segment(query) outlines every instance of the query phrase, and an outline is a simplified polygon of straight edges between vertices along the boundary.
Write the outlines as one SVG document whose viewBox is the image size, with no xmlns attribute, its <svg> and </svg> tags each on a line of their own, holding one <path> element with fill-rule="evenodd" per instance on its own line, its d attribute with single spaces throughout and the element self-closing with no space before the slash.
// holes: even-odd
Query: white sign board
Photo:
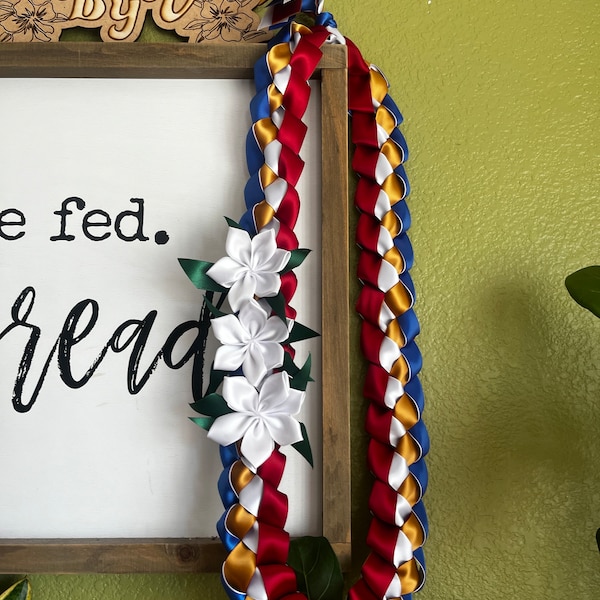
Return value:
<svg viewBox="0 0 600 600">
<path fill-rule="evenodd" d="M 215 524 L 223 510 L 216 488 L 221 468 L 218 449 L 188 417 L 197 416 L 190 407 L 193 357 L 178 368 L 198 332 L 181 324 L 199 320 L 203 293 L 195 289 L 178 264 L 178 257 L 214 261 L 225 254 L 226 216 L 238 221 L 244 211 L 243 191 L 246 181 L 245 140 L 249 125 L 248 105 L 254 92 L 253 82 L 243 80 L 3 79 L 0 109 L 4 121 L 0 160 L 0 470 L 4 484 L 0 500 L 0 538 L 203 537 L 215 535 Z M 298 270 L 299 286 L 292 303 L 302 324 L 320 330 L 320 144 L 319 89 L 313 85 L 313 99 L 306 118 L 310 129 L 304 148 L 309 160 L 298 188 L 303 204 L 297 231 L 301 246 L 314 251 Z M 314 470 L 291 449 L 282 489 L 292 497 L 288 527 L 292 534 L 318 534 L 321 530 L 321 431 L 319 377 L 319 339 L 297 344 L 298 361 L 311 352 L 315 382 L 309 385 L 302 421 L 306 423 L 315 456 Z M 210 346 L 205 357 L 207 371 L 211 361 Z"/>
</svg>

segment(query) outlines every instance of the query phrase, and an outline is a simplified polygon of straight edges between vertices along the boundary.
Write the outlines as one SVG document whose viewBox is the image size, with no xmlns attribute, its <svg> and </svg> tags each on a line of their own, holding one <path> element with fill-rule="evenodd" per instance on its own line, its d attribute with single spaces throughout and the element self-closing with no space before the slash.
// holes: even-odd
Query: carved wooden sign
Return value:
<svg viewBox="0 0 600 600">
<path fill-rule="evenodd" d="M 150 12 L 158 28 L 174 31 L 180 36 L 192 43 L 207 41 L 222 42 L 263 41 L 268 37 L 268 33 L 256 31 L 261 20 L 255 9 L 264 2 L 260 0 L 0 0 L 0 42 L 58 42 L 63 30 L 74 27 L 99 28 L 102 41 L 135 41 L 141 32 L 146 14 Z"/>
</svg>

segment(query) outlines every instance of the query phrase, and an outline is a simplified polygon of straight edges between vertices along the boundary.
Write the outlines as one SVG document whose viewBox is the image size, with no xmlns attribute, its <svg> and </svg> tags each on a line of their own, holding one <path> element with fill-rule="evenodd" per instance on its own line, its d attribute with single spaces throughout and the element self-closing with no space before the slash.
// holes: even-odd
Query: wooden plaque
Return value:
<svg viewBox="0 0 600 600">
<path fill-rule="evenodd" d="M 321 157 L 321 214 L 318 219 L 322 230 L 321 269 L 321 314 L 322 362 L 321 375 L 323 404 L 322 425 L 322 532 L 331 542 L 345 568 L 349 568 L 350 556 L 349 349 L 348 338 L 349 304 L 348 282 L 347 97 L 346 51 L 343 46 L 324 47 L 324 55 L 314 77 L 320 81 Z M 0 46 L 0 77 L 28 79 L 49 78 L 124 79 L 251 80 L 254 63 L 266 51 L 261 44 L 199 45 L 171 44 L 107 44 L 61 43 L 57 44 L 5 44 Z M 105 573 L 218 571 L 226 554 L 215 537 L 130 538 L 117 535 L 106 538 L 59 536 L 54 539 L 11 539 L 0 531 L 0 573 L 77 573 L 90 572 Z M 16 211 L 3 215 L 4 231 L 10 241 L 3 240 L 2 262 L 14 260 L 14 236 L 25 228 Z M 101 217 L 98 209 L 87 222 L 89 233 Z M 243 146 L 244 140 L 232 139 L 229 143 Z M 320 158 L 302 156 L 307 163 Z M 135 234 L 120 232 L 124 240 Z M 240 196 L 239 214 L 243 213 L 243 200 Z M 110 151 L 119 152 L 117 140 Z M 18 481 L 5 481 L 5 485 L 18 485 Z M 217 480 L 204 483 L 216 487 Z M 161 139 L 151 141 L 160 146 Z M 55 143 L 60 144 L 59 131 Z M 35 170 L 26 172 L 35 177 Z M 15 207 L 0 207 L 0 211 Z M 6 326 L 0 322 L 0 331 Z M 222 221 L 214 226 L 223 227 Z M 129 209 L 141 207 L 134 204 Z"/>
</svg>

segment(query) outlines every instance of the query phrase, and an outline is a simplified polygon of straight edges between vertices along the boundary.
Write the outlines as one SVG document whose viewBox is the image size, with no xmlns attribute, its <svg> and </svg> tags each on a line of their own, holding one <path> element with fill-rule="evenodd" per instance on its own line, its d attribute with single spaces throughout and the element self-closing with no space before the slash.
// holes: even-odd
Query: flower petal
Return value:
<svg viewBox="0 0 600 600">
<path fill-rule="evenodd" d="M 256 291 L 256 280 L 253 274 L 247 271 L 232 284 L 228 296 L 228 300 L 231 308 L 235 313 L 240 309 L 244 302 L 253 298 Z"/>
<path fill-rule="evenodd" d="M 273 408 L 276 413 L 281 402 L 285 403 L 289 389 L 289 376 L 285 370 L 271 375 L 264 380 L 259 392 L 258 402 L 260 414 L 266 414 L 274 412 Z"/>
<path fill-rule="evenodd" d="M 247 270 L 245 266 L 241 265 L 230 257 L 227 256 L 220 259 L 207 270 L 207 274 L 215 281 L 221 285 L 227 287 L 231 287 L 233 283 L 237 281 Z"/>
<path fill-rule="evenodd" d="M 240 319 L 234 315 L 226 315 L 224 316 L 212 319 L 211 324 L 216 338 L 223 344 L 246 344 L 250 341 L 250 337 L 244 326 L 244 324 L 240 322 Z"/>
<path fill-rule="evenodd" d="M 277 273 L 283 270 L 290 260 L 291 254 L 289 251 L 282 249 L 277 248 L 270 257 L 261 264 L 261 270 L 275 272 Z"/>
<path fill-rule="evenodd" d="M 223 396 L 228 405 L 232 410 L 247 413 L 256 414 L 258 407 L 258 392 L 249 382 L 245 377 L 237 376 L 233 376 L 224 378 L 223 387 Z"/>
<path fill-rule="evenodd" d="M 251 462 L 253 466 L 257 468 L 266 461 L 274 450 L 274 443 L 270 435 L 268 430 L 263 421 L 257 418 L 255 422 L 248 428 L 243 437 L 240 449 L 243 456 Z"/>
<path fill-rule="evenodd" d="M 242 367 L 244 375 L 253 386 L 258 386 L 267 373 L 267 366 L 266 366 L 263 354 L 255 344 L 251 344 L 245 353 Z"/>
<path fill-rule="evenodd" d="M 281 278 L 277 273 L 271 272 L 257 272 L 254 274 L 255 286 L 255 293 L 260 297 L 273 297 L 277 295 L 281 286 Z"/>
<path fill-rule="evenodd" d="M 284 323 L 278 316 L 273 316 L 268 319 L 260 334 L 259 338 L 261 342 L 274 342 L 283 343 L 289 336 L 289 331 L 287 323 Z"/>
<path fill-rule="evenodd" d="M 250 338 L 255 338 L 260 335 L 266 324 L 268 315 L 256 300 L 252 299 L 242 305 L 239 312 L 238 318 L 244 329 L 248 334 Z"/>
<path fill-rule="evenodd" d="M 269 376 L 264 382 L 259 393 L 259 409 L 261 414 L 276 415 L 292 415 L 298 413 L 305 397 L 305 392 L 290 388 L 289 383 L 289 375 L 284 371 Z"/>
<path fill-rule="evenodd" d="M 218 370 L 229 371 L 236 371 L 245 361 L 248 350 L 248 346 L 234 345 L 223 345 L 216 350 L 214 361 L 214 368 Z"/>
<path fill-rule="evenodd" d="M 234 227 L 230 227 L 227 234 L 226 243 L 226 252 L 232 259 L 241 264 L 245 265 L 249 265 L 251 261 L 252 243 L 250 236 L 247 231 Z"/>
<path fill-rule="evenodd" d="M 218 417 L 211 426 L 208 432 L 208 438 L 224 446 L 234 443 L 241 439 L 248 428 L 252 425 L 253 420 L 257 418 L 247 414 L 234 412 Z"/>
<path fill-rule="evenodd" d="M 284 355 L 284 350 L 280 343 L 272 342 L 261 342 L 260 345 L 257 345 L 257 349 L 262 355 L 265 366 L 268 369 L 272 369 L 280 367 L 283 365 Z"/>
<path fill-rule="evenodd" d="M 301 428 L 299 422 L 290 416 L 280 416 L 276 418 L 268 416 L 264 419 L 265 426 L 267 429 L 271 438 L 277 443 L 282 446 L 289 445 L 301 441 L 303 438 Z"/>
</svg>

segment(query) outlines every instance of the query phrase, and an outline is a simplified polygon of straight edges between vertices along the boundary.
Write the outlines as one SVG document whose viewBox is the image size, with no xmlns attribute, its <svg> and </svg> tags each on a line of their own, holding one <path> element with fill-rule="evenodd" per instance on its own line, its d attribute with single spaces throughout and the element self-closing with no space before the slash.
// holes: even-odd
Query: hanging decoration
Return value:
<svg viewBox="0 0 600 600">
<path fill-rule="evenodd" d="M 216 527 L 228 554 L 221 571 L 224 588 L 232 600 L 302 600 L 293 569 L 287 563 L 290 541 L 285 527 L 290 499 L 278 489 L 287 463 L 280 447 L 290 445 L 313 464 L 307 428 L 296 419 L 311 381 L 309 360 L 297 365 L 293 345 L 318 334 L 296 321 L 293 299 L 298 284 L 294 272 L 308 256 L 308 250 L 300 248 L 294 229 L 301 205 L 296 186 L 305 165 L 300 156 L 307 127 L 302 120 L 310 98 L 309 80 L 320 59 L 323 44 L 345 44 L 348 51 L 349 103 L 354 149 L 352 167 L 358 178 L 355 204 L 360 213 L 356 234 L 360 254 L 357 274 L 362 286 L 356 308 L 362 319 L 361 348 L 368 366 L 363 395 L 369 403 L 365 426 L 370 437 L 367 463 L 375 478 L 369 502 L 372 517 L 367 540 L 370 551 L 358 582 L 351 587 L 349 600 L 408 600 L 424 585 L 425 569 L 422 548 L 429 530 L 422 500 L 428 482 L 424 459 L 430 444 L 421 418 L 424 402 L 418 378 L 422 358 L 414 340 L 420 329 L 413 308 L 415 294 L 409 271 L 414 258 L 407 234 L 411 219 L 405 202 L 410 190 L 403 165 L 409 153 L 399 128 L 402 116 L 388 93 L 388 83 L 381 72 L 364 60 L 355 44 L 340 33 L 331 14 L 323 11 L 322 0 L 128 0 L 0 0 L 0 42 L 57 42 L 63 30 L 72 27 L 97 27 L 104 41 L 133 41 L 139 36 L 148 10 L 159 27 L 173 31 L 191 42 L 271 41 L 255 69 L 256 93 L 249 107 L 253 123 L 247 139 L 247 160 L 250 176 L 245 189 L 246 211 L 237 222 L 227 217 L 226 256 L 213 264 L 200 260 L 179 261 L 195 287 L 205 290 L 203 313 L 220 343 L 205 390 L 194 382 L 194 422 L 208 431 L 208 437 L 220 445 L 223 470 L 218 486 L 225 510 Z"/>
<path fill-rule="evenodd" d="M 349 101 L 354 149 L 352 167 L 358 177 L 355 204 L 360 212 L 356 236 L 360 251 L 358 276 L 363 286 L 356 307 L 362 319 L 361 349 L 369 365 L 363 394 L 369 403 L 365 428 L 369 434 L 368 465 L 375 477 L 369 504 L 372 516 L 367 542 L 371 552 L 363 566 L 361 579 L 350 589 L 350 600 L 410 599 L 424 584 L 425 570 L 422 548 L 428 529 L 422 498 L 428 482 L 424 458 L 430 445 L 421 419 L 423 396 L 418 377 L 422 359 L 414 340 L 420 329 L 413 310 L 414 289 L 409 273 L 414 258 L 407 234 L 411 219 L 405 200 L 410 190 L 403 166 L 409 152 L 398 127 L 403 118 L 388 92 L 388 83 L 379 70 L 365 61 L 355 45 L 341 35 L 331 14 L 323 11 L 323 3 L 312 0 L 271 1 L 263 10 L 261 27 L 280 30 L 255 68 L 256 93 L 250 107 L 253 124 L 247 140 L 247 159 L 250 175 L 245 194 L 247 210 L 238 224 L 228 219 L 227 257 L 214 264 L 183 260 L 182 265 L 196 286 L 207 290 L 206 305 L 214 317 L 215 334 L 220 343 L 206 394 L 193 405 L 203 416 L 192 419 L 208 431 L 208 437 L 220 443 L 224 469 L 218 485 L 226 509 L 217 527 L 228 554 L 222 570 L 223 584 L 231 600 L 302 600 L 293 570 L 288 566 L 289 536 L 284 530 L 289 500 L 278 488 L 286 463 L 278 447 L 291 443 L 310 461 L 310 446 L 305 426 L 294 420 L 310 378 L 310 363 L 296 366 L 292 344 L 315 334 L 296 322 L 291 302 L 297 285 L 293 271 L 308 253 L 299 249 L 294 229 L 301 203 L 295 188 L 303 168 L 300 152 L 307 127 L 301 122 L 310 97 L 309 80 L 320 59 L 322 44 L 345 44 L 349 52 Z M 314 18 L 311 28 L 293 21 L 300 14 Z M 227 294 L 233 315 L 219 312 Z M 212 305 L 213 293 L 221 293 L 217 306 Z"/>
</svg>

